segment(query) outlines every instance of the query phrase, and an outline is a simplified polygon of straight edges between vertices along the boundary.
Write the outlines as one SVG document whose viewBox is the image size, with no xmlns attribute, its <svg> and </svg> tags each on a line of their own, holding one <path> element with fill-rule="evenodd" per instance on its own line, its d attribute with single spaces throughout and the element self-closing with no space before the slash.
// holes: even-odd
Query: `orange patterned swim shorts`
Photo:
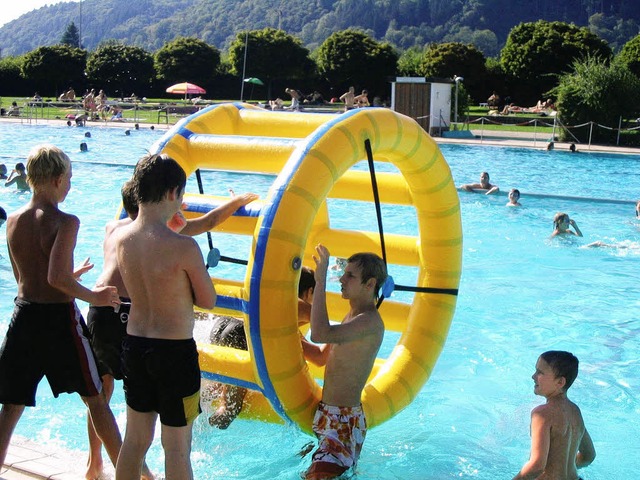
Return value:
<svg viewBox="0 0 640 480">
<path fill-rule="evenodd" d="M 327 405 L 320 401 L 314 418 L 313 429 L 319 441 L 318 449 L 313 453 L 311 465 L 305 474 L 305 478 L 310 480 L 337 477 L 355 465 L 359 457 L 366 434 L 367 427 L 365 415 L 361 406 L 351 407 L 340 407 Z"/>
</svg>

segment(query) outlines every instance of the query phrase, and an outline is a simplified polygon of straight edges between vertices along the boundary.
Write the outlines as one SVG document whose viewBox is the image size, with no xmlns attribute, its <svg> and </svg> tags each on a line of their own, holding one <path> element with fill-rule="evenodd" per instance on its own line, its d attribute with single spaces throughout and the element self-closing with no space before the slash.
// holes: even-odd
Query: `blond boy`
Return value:
<svg viewBox="0 0 640 480">
<path fill-rule="evenodd" d="M 534 394 L 546 397 L 546 403 L 533 409 L 531 416 L 531 451 L 529 460 L 513 480 L 532 479 L 579 480 L 577 469 L 590 465 L 596 457 L 595 448 L 583 420 L 580 409 L 567 398 L 567 391 L 573 383 L 578 373 L 578 359 L 569 352 L 559 351 L 548 351 L 541 355 L 536 364 L 536 370 L 532 377 L 534 381 Z"/>
<path fill-rule="evenodd" d="M 64 392 L 77 392 L 88 407 L 94 426 L 115 466 L 121 444 L 121 439 L 114 417 L 101 391 L 102 387 L 95 360 L 90 347 L 85 323 L 74 301 L 75 297 L 96 305 L 115 307 L 119 302 L 117 289 L 112 286 L 95 287 L 92 291 L 78 283 L 73 268 L 73 255 L 80 223 L 77 217 L 63 212 L 58 207 L 70 190 L 72 173 L 71 162 L 66 154 L 52 144 L 33 148 L 28 157 L 28 181 L 34 193 L 28 204 L 9 216 L 7 223 L 7 238 L 9 254 L 18 289 L 13 316 L 0 353 L 0 400 L 2 407 L 0 414 L 0 465 L 4 462 L 12 433 L 26 406 L 35 406 L 35 396 L 38 383 L 46 375 L 55 397 Z M 91 266 L 85 263 L 84 272 Z"/>
<path fill-rule="evenodd" d="M 341 324 L 330 324 L 327 310 L 326 291 L 327 272 L 330 254 L 326 247 L 318 245 L 314 256 L 316 284 L 311 312 L 311 341 L 328 345 L 322 397 L 314 418 L 313 429 L 319 441 L 318 449 L 313 453 L 311 465 L 305 474 L 306 479 L 334 478 L 354 467 L 359 457 L 366 433 L 366 421 L 361 404 L 361 395 L 383 339 L 385 328 L 376 306 L 379 291 L 387 276 L 385 264 L 379 256 L 371 253 L 358 253 L 348 258 L 344 273 L 340 278 L 342 297 L 348 300 L 350 308 Z"/>
<path fill-rule="evenodd" d="M 116 233 L 116 250 L 118 267 L 131 300 L 131 306 L 123 348 L 124 387 L 127 406 L 127 423 L 125 437 L 116 469 L 117 480 L 139 479 L 145 455 L 153 440 L 156 420 L 160 416 L 162 443 L 165 454 L 165 479 L 193 479 L 190 457 L 193 422 L 200 412 L 200 373 L 197 350 L 193 337 L 194 305 L 207 309 L 213 308 L 216 298 L 215 290 L 206 269 L 199 246 L 194 239 L 174 232 L 166 224 L 180 210 L 186 182 L 185 172 L 174 160 L 164 155 L 147 155 L 137 163 L 132 181 L 139 208 L 138 217 Z"/>
</svg>

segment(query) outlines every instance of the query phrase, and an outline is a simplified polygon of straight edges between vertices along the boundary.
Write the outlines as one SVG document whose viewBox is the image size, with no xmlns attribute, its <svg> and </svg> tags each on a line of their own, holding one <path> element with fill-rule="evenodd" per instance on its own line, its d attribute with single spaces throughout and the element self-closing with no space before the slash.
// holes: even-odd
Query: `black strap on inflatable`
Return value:
<svg viewBox="0 0 640 480">
<path fill-rule="evenodd" d="M 225 262 L 237 264 L 242 265 L 248 265 L 248 261 L 246 260 L 229 257 L 221 255 L 220 258 L 221 261 L 225 261 Z"/>
<path fill-rule="evenodd" d="M 219 258 L 220 260 L 236 264 L 245 265 L 249 264 L 247 260 L 238 259 L 221 255 Z M 200 169 L 196 169 L 195 173 L 199 191 L 200 194 L 204 194 L 203 184 L 201 177 Z M 210 231 L 207 231 L 207 235 L 208 243 L 210 250 L 213 250 L 213 243 L 211 233 Z M 211 265 L 206 265 L 208 269 Z"/>
<path fill-rule="evenodd" d="M 386 266 L 387 265 L 386 250 L 383 230 L 381 209 L 380 205 L 379 192 L 378 190 L 373 157 L 370 140 L 366 138 L 364 145 L 367 156 L 370 174 L 375 205 L 380 238 L 380 242 L 383 260 Z M 385 297 L 382 293 L 378 300 L 376 307 L 378 310 Z"/>
<path fill-rule="evenodd" d="M 204 194 L 203 184 L 202 181 L 201 176 L 200 169 L 196 169 L 195 174 L 196 174 L 196 178 L 200 194 Z M 210 249 L 213 249 L 213 245 L 211 233 L 210 231 L 207 231 L 207 235 L 208 243 Z"/>
<path fill-rule="evenodd" d="M 372 151 L 371 148 L 370 140 L 366 139 L 364 143 L 370 172 L 377 217 L 383 261 L 387 266 L 386 251 L 382 222 L 380 203 Z M 450 289 L 431 287 L 415 287 L 399 285 L 395 284 L 393 290 L 402 291 L 407 291 L 423 293 L 443 294 L 452 295 L 458 295 L 458 289 Z M 379 308 L 385 297 L 381 294 L 376 307 Z"/>
<path fill-rule="evenodd" d="M 415 287 L 399 285 L 395 285 L 393 290 L 402 291 L 406 291 L 423 293 L 444 294 L 458 296 L 458 289 L 451 289 L 431 287 Z"/>
</svg>

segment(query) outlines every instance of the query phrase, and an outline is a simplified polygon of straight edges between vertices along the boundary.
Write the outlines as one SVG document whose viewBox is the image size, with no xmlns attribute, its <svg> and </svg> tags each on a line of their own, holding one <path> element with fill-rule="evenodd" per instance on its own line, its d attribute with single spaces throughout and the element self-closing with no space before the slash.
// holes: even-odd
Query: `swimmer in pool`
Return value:
<svg viewBox="0 0 640 480">
<path fill-rule="evenodd" d="M 469 192 L 474 192 L 477 190 L 485 191 L 483 192 L 487 195 L 496 193 L 499 191 L 499 187 L 490 183 L 490 178 L 488 172 L 482 172 L 480 176 L 480 183 L 465 184 L 461 186 L 461 190 L 462 189 Z"/>
<path fill-rule="evenodd" d="M 578 478 L 577 470 L 591 464 L 597 455 L 592 440 L 585 426 L 579 407 L 567 398 L 567 391 L 573 383 L 578 373 L 578 360 L 572 353 L 561 351 L 547 351 L 538 358 L 533 376 L 535 394 L 546 398 L 546 403 L 535 407 L 531 413 L 531 449 L 530 458 L 512 480 L 547 478 L 561 480 L 573 480 Z"/>
<path fill-rule="evenodd" d="M 519 202 L 520 195 L 520 191 L 518 189 L 514 188 L 512 189 L 511 189 L 508 195 L 509 200 L 506 204 L 506 206 L 511 207 L 517 207 L 522 205 Z"/>
<path fill-rule="evenodd" d="M 554 217 L 553 223 L 554 225 L 554 230 L 551 237 L 554 237 L 560 235 L 574 235 L 580 237 L 584 236 L 583 235 L 574 219 L 570 219 L 568 214 L 562 212 L 558 212 Z M 574 231 L 569 228 L 573 226 Z"/>
</svg>

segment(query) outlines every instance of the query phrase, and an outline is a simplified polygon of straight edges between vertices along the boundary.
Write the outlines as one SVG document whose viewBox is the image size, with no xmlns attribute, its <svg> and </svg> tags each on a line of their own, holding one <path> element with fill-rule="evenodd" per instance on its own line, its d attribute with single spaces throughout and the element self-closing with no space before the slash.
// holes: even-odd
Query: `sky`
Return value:
<svg viewBox="0 0 640 480">
<path fill-rule="evenodd" d="M 21 0 L 17 1 L 13 0 L 4 0 L 1 8 L 0 9 L 0 26 L 2 26 L 10 21 L 15 19 L 28 12 L 46 5 L 52 5 L 67 2 L 70 0 Z"/>
</svg>

